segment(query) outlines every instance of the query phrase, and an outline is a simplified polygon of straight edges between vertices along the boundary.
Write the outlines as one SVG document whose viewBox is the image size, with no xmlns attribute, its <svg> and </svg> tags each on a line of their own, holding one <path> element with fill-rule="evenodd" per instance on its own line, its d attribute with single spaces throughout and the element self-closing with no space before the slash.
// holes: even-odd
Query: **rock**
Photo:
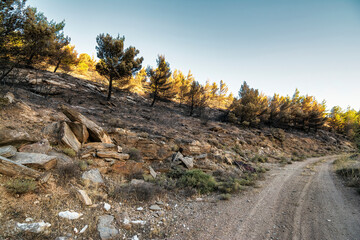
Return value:
<svg viewBox="0 0 360 240">
<path fill-rule="evenodd" d="M 93 169 L 88 171 L 87 171 L 83 173 L 82 178 L 86 180 L 88 180 L 94 183 L 99 184 L 104 183 L 103 179 L 101 175 L 101 174 L 98 169 Z"/>
<path fill-rule="evenodd" d="M 108 211 L 111 209 L 111 205 L 107 203 L 104 203 L 104 208 L 107 212 Z"/>
<path fill-rule="evenodd" d="M 155 205 L 151 205 L 149 209 L 153 211 L 161 211 L 162 210 L 158 205 L 154 204 Z"/>
<path fill-rule="evenodd" d="M 116 146 L 115 144 L 109 143 L 93 142 L 89 143 L 87 143 L 83 145 L 83 148 L 90 150 L 101 150 L 115 148 Z"/>
<path fill-rule="evenodd" d="M 79 234 L 82 234 L 83 233 L 87 230 L 88 226 L 89 225 L 85 225 L 80 231 Z"/>
<path fill-rule="evenodd" d="M 138 236 L 136 235 L 135 235 L 130 239 L 133 240 L 139 240 Z"/>
<path fill-rule="evenodd" d="M 78 140 L 75 135 L 71 130 L 67 123 L 65 122 L 64 121 L 61 125 L 60 137 L 61 141 L 65 146 L 70 148 L 77 152 L 79 151 L 81 147 L 81 143 Z"/>
<path fill-rule="evenodd" d="M 36 143 L 23 146 L 20 149 L 19 147 L 19 152 L 40 153 L 45 154 L 47 154 L 51 149 L 52 151 L 52 146 L 51 148 L 49 141 L 46 139 L 44 139 Z"/>
<path fill-rule="evenodd" d="M 81 123 L 75 122 L 69 122 L 67 123 L 74 134 L 80 143 L 84 143 L 88 140 L 89 136 L 89 134 L 85 125 Z"/>
<path fill-rule="evenodd" d="M 35 142 L 35 139 L 30 136 L 27 132 L 23 131 L 22 132 L 8 128 L 4 127 L 6 128 L 0 128 L 0 146 L 7 145 L 21 144 L 24 143 Z"/>
<path fill-rule="evenodd" d="M 92 202 L 85 190 L 81 190 L 80 189 L 76 190 L 77 195 L 79 199 L 84 205 L 88 206 L 92 205 Z"/>
<path fill-rule="evenodd" d="M 145 181 L 141 179 L 132 179 L 130 183 L 132 185 L 140 185 L 145 183 Z"/>
<path fill-rule="evenodd" d="M 146 223 L 146 221 L 140 220 L 135 220 L 131 221 L 131 224 L 138 225 L 145 225 Z"/>
<path fill-rule="evenodd" d="M 6 98 L 9 104 L 10 104 L 14 102 L 15 101 L 15 97 L 11 92 L 7 92 L 4 96 L 5 100 Z"/>
<path fill-rule="evenodd" d="M 193 168 L 194 164 L 194 159 L 191 157 L 185 157 L 179 152 L 177 152 L 177 153 L 173 155 L 172 160 L 173 162 L 178 163 L 178 164 L 182 162 L 185 166 L 189 169 Z"/>
<path fill-rule="evenodd" d="M 143 207 L 139 207 L 135 209 L 138 211 L 143 211 L 145 209 Z"/>
<path fill-rule="evenodd" d="M 149 166 L 150 175 L 155 179 L 157 176 L 157 174 L 151 166 Z"/>
<path fill-rule="evenodd" d="M 12 161 L 8 159 L 1 156 L 0 157 L 0 173 L 10 176 L 26 176 L 34 178 L 36 178 L 40 177 L 40 173 L 37 171 L 27 167 L 23 165 Z"/>
<path fill-rule="evenodd" d="M 16 154 L 17 150 L 16 148 L 10 145 L 7 146 L 1 147 L 0 148 L 0 156 L 2 156 L 6 158 L 8 158 L 14 156 Z"/>
<path fill-rule="evenodd" d="M 47 125 L 42 129 L 42 133 L 49 137 L 54 137 L 54 135 L 56 140 L 58 137 L 58 135 L 60 131 L 61 123 L 59 122 L 54 122 L 52 123 L 51 123 Z"/>
<path fill-rule="evenodd" d="M 137 141 L 135 145 L 135 148 L 140 149 L 143 157 L 145 160 L 158 160 L 159 158 L 159 154 L 158 154 L 160 147 L 160 146 L 150 139 L 139 139 L 137 136 Z M 128 137 L 127 139 L 129 139 Z"/>
<path fill-rule="evenodd" d="M 127 162 L 118 162 L 114 164 L 111 166 L 111 170 L 112 172 L 124 175 L 129 175 L 135 173 L 144 171 L 143 170 L 143 163 L 139 162 L 129 161 L 125 161 Z"/>
<path fill-rule="evenodd" d="M 100 235 L 100 237 L 102 240 L 107 239 L 114 239 L 119 233 L 119 232 L 115 227 L 113 224 L 114 218 L 113 216 L 109 215 L 103 215 L 99 217 L 98 224 L 97 228 Z"/>
<path fill-rule="evenodd" d="M 56 157 L 38 153 L 33 153 L 17 152 L 13 158 L 12 159 L 14 162 L 31 167 L 32 168 L 36 168 L 48 170 L 53 168 L 55 167 L 57 163 L 57 159 Z"/>
<path fill-rule="evenodd" d="M 60 153 L 55 151 L 51 151 L 46 155 L 53 156 L 57 157 L 57 166 L 62 166 L 64 165 L 73 163 L 73 159 L 71 158 L 67 155 L 63 153 Z"/>
<path fill-rule="evenodd" d="M 117 146 L 117 151 L 120 153 L 122 153 L 123 150 L 121 146 Z"/>
<path fill-rule="evenodd" d="M 16 226 L 23 231 L 35 233 L 39 233 L 42 232 L 51 226 L 51 224 L 43 221 L 35 223 L 17 223 Z"/>
<path fill-rule="evenodd" d="M 78 122 L 84 124 L 87 128 L 89 132 L 90 137 L 93 141 L 98 142 L 108 143 L 112 143 L 112 141 L 109 135 L 99 126 L 78 112 L 72 109 L 67 107 L 64 105 L 61 106 L 62 111 L 70 120 L 74 122 Z"/>
<path fill-rule="evenodd" d="M 64 218 L 71 220 L 77 219 L 81 217 L 83 214 L 71 211 L 65 211 L 63 212 L 59 212 L 58 216 Z"/>
<path fill-rule="evenodd" d="M 127 160 L 131 157 L 129 156 L 131 155 L 127 154 L 120 153 L 108 151 L 99 151 L 98 153 L 97 151 L 97 156 L 103 158 L 114 158 L 120 160 Z"/>
<path fill-rule="evenodd" d="M 201 159 L 206 159 L 207 158 L 207 154 L 205 153 L 206 154 L 202 154 L 195 157 L 195 159 L 198 159 L 196 160 Z"/>
</svg>

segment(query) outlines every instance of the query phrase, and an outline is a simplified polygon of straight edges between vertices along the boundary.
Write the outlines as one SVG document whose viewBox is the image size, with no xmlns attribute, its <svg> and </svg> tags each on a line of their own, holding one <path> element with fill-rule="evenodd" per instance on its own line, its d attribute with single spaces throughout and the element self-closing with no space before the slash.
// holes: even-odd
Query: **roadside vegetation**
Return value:
<svg viewBox="0 0 360 240">
<path fill-rule="evenodd" d="M 349 187 L 353 187 L 356 188 L 360 195 L 360 155 L 358 154 L 353 154 L 355 155 L 348 156 L 344 156 L 340 158 L 334 162 L 335 168 L 336 173 L 344 179 Z"/>
</svg>

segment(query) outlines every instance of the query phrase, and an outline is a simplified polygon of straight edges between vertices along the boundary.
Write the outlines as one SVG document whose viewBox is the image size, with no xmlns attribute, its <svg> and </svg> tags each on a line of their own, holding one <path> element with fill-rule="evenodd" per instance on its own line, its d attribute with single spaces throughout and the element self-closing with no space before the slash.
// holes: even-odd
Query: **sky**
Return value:
<svg viewBox="0 0 360 240">
<path fill-rule="evenodd" d="M 156 59 L 159 54 L 164 55 L 173 70 L 178 69 L 186 74 L 190 69 L 196 80 L 203 84 L 207 80 L 218 83 L 223 79 L 236 97 L 244 80 L 252 87 L 258 89 L 266 95 L 271 97 L 275 93 L 292 96 L 297 87 L 301 94 L 315 96 L 318 101 L 326 100 L 328 109 L 336 105 L 346 108 L 349 106 L 360 111 L 360 0 L 216 0 L 104 0 L 100 1 L 84 0 L 27 0 L 28 5 L 36 7 L 49 18 L 58 22 L 65 19 L 65 34 L 71 37 L 71 44 L 75 45 L 78 53 L 96 54 L 96 36 L 101 33 L 108 33 L 115 37 L 119 34 L 125 37 L 125 46 L 135 46 L 144 58 L 143 66 L 156 66 Z"/>
</svg>

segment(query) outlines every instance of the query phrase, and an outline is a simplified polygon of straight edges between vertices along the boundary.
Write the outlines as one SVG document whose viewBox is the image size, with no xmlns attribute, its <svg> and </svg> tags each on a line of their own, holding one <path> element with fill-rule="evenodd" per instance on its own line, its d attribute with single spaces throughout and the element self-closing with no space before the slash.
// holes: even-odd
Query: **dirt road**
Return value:
<svg viewBox="0 0 360 240">
<path fill-rule="evenodd" d="M 321 158 L 312 158 L 283 167 L 278 167 L 271 171 L 264 181 L 260 182 L 261 187 L 246 192 L 228 201 L 209 203 L 194 203 L 188 210 L 190 214 L 181 220 L 176 234 L 169 239 L 230 239 L 247 240 L 254 239 L 309 240 L 323 239 L 330 240 L 353 240 L 360 239 L 360 196 L 352 189 L 343 186 L 341 182 L 332 171 L 332 163 L 337 157 L 325 157 Z"/>
</svg>

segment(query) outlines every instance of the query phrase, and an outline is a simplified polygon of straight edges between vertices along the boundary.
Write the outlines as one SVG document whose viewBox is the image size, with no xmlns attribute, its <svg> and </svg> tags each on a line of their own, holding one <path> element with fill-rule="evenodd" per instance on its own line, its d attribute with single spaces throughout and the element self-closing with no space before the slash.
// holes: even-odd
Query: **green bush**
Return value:
<svg viewBox="0 0 360 240">
<path fill-rule="evenodd" d="M 63 148 L 62 151 L 63 153 L 71 157 L 76 157 L 76 151 L 70 148 Z"/>
<path fill-rule="evenodd" d="M 186 171 L 184 175 L 179 179 L 179 185 L 185 187 L 192 187 L 198 190 L 199 193 L 204 194 L 214 191 L 215 187 L 216 187 L 216 183 L 215 179 L 211 176 L 198 169 L 193 169 L 195 170 L 190 170 Z"/>
<path fill-rule="evenodd" d="M 139 150 L 135 148 L 131 148 L 128 152 L 128 153 L 130 156 L 130 160 L 141 161 L 142 159 L 142 155 L 140 151 L 141 150 Z"/>
<path fill-rule="evenodd" d="M 221 194 L 220 196 L 220 200 L 230 200 L 231 196 L 231 194 L 227 193 L 225 194 Z"/>
<path fill-rule="evenodd" d="M 15 194 L 23 194 L 29 192 L 33 192 L 37 187 L 37 182 L 31 179 L 12 179 L 5 184 L 5 186 L 8 192 Z"/>
<path fill-rule="evenodd" d="M 226 181 L 218 183 L 217 188 L 220 192 L 225 193 L 235 193 L 241 190 L 241 186 L 240 182 L 242 182 L 238 179 L 235 179 L 231 178 Z"/>
</svg>

